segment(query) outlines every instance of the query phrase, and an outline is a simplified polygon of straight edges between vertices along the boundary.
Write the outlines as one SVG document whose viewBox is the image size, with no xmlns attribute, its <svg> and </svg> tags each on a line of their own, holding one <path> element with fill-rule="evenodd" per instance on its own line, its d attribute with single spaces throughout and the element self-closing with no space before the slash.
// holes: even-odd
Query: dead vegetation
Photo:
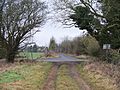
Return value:
<svg viewBox="0 0 120 90">
<path fill-rule="evenodd" d="M 107 88 L 107 84 L 108 82 L 109 88 L 111 87 L 112 89 L 113 87 L 113 89 L 110 90 L 115 90 L 118 89 L 119 90 L 120 90 L 120 66 L 117 66 L 115 65 L 102 62 L 90 62 L 86 64 L 84 68 L 85 71 L 86 69 L 88 73 L 92 75 L 93 73 L 94 75 L 94 77 L 102 80 L 100 81 L 102 82 L 101 87 L 102 85 L 103 84 L 106 85 Z M 111 84 L 109 82 L 110 80 Z M 117 88 L 115 89 L 114 89 L 114 88 Z M 103 79 L 103 82 L 102 81 Z"/>
</svg>

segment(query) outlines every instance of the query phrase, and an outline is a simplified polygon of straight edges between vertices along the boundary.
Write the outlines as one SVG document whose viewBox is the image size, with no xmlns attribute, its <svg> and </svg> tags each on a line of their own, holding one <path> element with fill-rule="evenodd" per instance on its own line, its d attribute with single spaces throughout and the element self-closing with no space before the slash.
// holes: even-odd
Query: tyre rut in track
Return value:
<svg viewBox="0 0 120 90">
<path fill-rule="evenodd" d="M 87 84 L 80 76 L 79 72 L 77 71 L 76 66 L 77 63 L 68 63 L 70 75 L 76 82 L 78 85 L 80 89 L 81 90 L 91 90 L 89 86 Z"/>
<path fill-rule="evenodd" d="M 68 65 L 69 73 L 69 74 L 71 77 L 72 78 L 76 81 L 76 83 L 80 89 L 81 90 L 91 90 L 89 86 L 87 84 L 81 77 L 79 73 L 76 68 L 76 64 L 78 63 L 68 62 L 66 63 L 54 63 L 48 76 L 43 88 L 43 90 L 56 90 L 56 83 L 57 73 L 60 66 L 64 64 Z"/>
<path fill-rule="evenodd" d="M 50 72 L 44 85 L 43 90 L 55 90 L 55 86 L 56 88 L 55 83 L 58 69 L 60 65 L 60 63 L 54 63 L 54 65 L 52 67 Z"/>
</svg>

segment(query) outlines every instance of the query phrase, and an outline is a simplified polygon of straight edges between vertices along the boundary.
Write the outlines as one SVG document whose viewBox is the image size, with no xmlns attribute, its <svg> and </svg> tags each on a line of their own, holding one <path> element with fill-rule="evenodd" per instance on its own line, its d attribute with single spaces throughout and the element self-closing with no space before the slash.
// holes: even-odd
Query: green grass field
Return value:
<svg viewBox="0 0 120 90">
<path fill-rule="evenodd" d="M 21 56 L 27 59 L 37 59 L 42 57 L 43 55 L 44 57 L 44 53 L 36 52 L 21 52 L 20 51 L 19 56 Z"/>
</svg>

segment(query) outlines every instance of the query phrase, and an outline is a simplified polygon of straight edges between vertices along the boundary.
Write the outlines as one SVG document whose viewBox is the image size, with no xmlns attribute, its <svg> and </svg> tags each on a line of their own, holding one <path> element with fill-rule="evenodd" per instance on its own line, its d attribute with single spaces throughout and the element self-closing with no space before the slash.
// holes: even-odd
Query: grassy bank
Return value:
<svg viewBox="0 0 120 90">
<path fill-rule="evenodd" d="M 92 89 L 93 90 L 117 90 L 116 86 L 112 83 L 114 83 L 111 78 L 108 77 L 104 75 L 102 75 L 98 73 L 96 72 L 98 71 L 93 71 L 93 72 L 86 69 L 85 67 L 87 67 L 87 65 L 84 65 L 84 63 L 80 64 L 79 65 L 78 63 L 77 68 L 82 78 L 89 84 Z"/>
<path fill-rule="evenodd" d="M 0 90 L 42 90 L 44 83 L 48 75 L 49 71 L 51 68 L 52 64 L 50 63 L 44 62 L 40 62 L 42 63 L 34 63 L 21 65 L 17 66 L 11 70 L 0 73 Z"/>
</svg>

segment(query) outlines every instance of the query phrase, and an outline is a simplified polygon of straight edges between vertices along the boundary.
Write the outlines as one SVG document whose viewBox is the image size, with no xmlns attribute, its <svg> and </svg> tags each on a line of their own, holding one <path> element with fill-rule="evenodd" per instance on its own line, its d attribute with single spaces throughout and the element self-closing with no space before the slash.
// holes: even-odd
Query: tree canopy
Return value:
<svg viewBox="0 0 120 90">
<path fill-rule="evenodd" d="M 81 30 L 87 30 L 88 34 L 89 34 L 94 37 L 98 40 L 100 45 L 102 46 L 104 44 L 108 43 L 112 45 L 112 48 L 119 48 L 120 46 L 120 8 L 120 1 L 118 0 L 81 0 L 77 1 L 77 0 L 73 2 L 73 0 L 61 0 L 59 1 L 55 0 L 55 4 L 56 2 L 57 4 L 56 6 L 59 8 L 56 8 L 62 12 L 64 11 L 69 13 L 65 14 L 67 15 L 62 15 L 66 13 L 64 13 L 60 16 L 62 17 L 64 16 L 63 20 L 64 24 L 69 25 L 73 25 L 77 27 Z M 61 8 L 64 6 L 65 9 Z M 71 22 L 72 21 L 74 22 Z"/>
<path fill-rule="evenodd" d="M 49 46 L 49 50 L 55 51 L 57 47 L 56 41 L 55 40 L 53 36 L 50 40 Z"/>
</svg>

